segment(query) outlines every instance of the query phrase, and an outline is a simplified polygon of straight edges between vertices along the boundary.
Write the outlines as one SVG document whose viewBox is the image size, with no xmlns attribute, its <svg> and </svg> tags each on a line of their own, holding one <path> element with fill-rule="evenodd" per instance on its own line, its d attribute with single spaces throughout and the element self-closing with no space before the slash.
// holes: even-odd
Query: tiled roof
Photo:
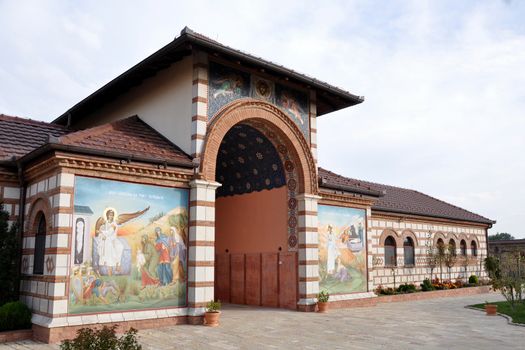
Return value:
<svg viewBox="0 0 525 350">
<path fill-rule="evenodd" d="M 67 133 L 68 131 L 64 126 L 38 121 L 0 114 L 0 138 L 1 142 L 0 149 L 0 160 L 8 160 L 13 156 L 20 157 L 47 143 L 50 135 L 54 137 L 58 137 Z"/>
<path fill-rule="evenodd" d="M 489 224 L 493 224 L 493 221 L 482 216 L 445 202 L 417 191 L 408 189 L 374 183 L 345 177 L 319 167 L 319 176 L 321 180 L 320 186 L 326 185 L 326 187 L 333 186 L 339 186 L 346 189 L 349 192 L 354 192 L 362 193 L 363 190 L 374 191 L 380 193 L 384 193 L 376 201 L 372 208 L 373 210 L 425 216 Z"/>
<path fill-rule="evenodd" d="M 192 166 L 192 158 L 184 152 L 177 146 L 164 137 L 144 122 L 137 116 L 133 116 L 121 120 L 68 134 L 61 137 L 58 143 L 64 145 L 75 146 L 98 151 L 118 153 L 124 155 L 141 158 L 154 159 L 161 161 L 173 161 Z"/>
<path fill-rule="evenodd" d="M 76 148 L 73 150 L 87 150 L 97 151 L 104 155 L 111 156 L 116 153 L 131 158 L 137 158 L 155 160 L 162 162 L 174 162 L 184 166 L 192 167 L 192 158 L 175 145 L 145 123 L 137 115 L 110 123 L 79 131 L 67 130 L 65 126 L 0 114 L 0 161 L 8 161 L 15 155 L 18 159 L 47 144 L 52 144 L 60 146 L 70 146 Z"/>
</svg>

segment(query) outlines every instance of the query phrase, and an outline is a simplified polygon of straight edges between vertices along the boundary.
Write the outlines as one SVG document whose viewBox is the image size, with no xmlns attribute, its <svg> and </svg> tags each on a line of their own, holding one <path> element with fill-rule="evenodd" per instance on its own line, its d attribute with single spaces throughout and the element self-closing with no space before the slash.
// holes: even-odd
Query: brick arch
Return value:
<svg viewBox="0 0 525 350">
<path fill-rule="evenodd" d="M 435 233 L 433 243 L 435 248 L 436 246 L 437 248 L 437 243 L 440 237 L 443 241 L 443 242 L 445 245 L 448 244 L 448 240 L 444 233 L 440 232 L 436 232 L 438 233 Z"/>
<path fill-rule="evenodd" d="M 216 164 L 216 160 L 222 140 L 228 131 L 235 125 L 242 122 L 262 122 L 269 126 L 278 133 L 288 143 L 288 147 L 293 155 L 298 165 L 299 188 L 299 192 L 310 194 L 317 194 L 318 190 L 317 186 L 317 173 L 315 163 L 308 143 L 301 132 L 292 120 L 279 109 L 271 104 L 257 100 L 249 99 L 242 99 L 231 103 L 219 111 L 208 126 L 206 139 L 203 146 L 202 159 L 200 167 L 200 175 L 205 179 L 209 181 L 215 181 Z"/>
<path fill-rule="evenodd" d="M 26 228 L 27 232 L 31 235 L 35 235 L 37 230 L 39 215 L 41 212 L 44 216 L 46 221 L 46 234 L 50 234 L 53 227 L 52 222 L 52 213 L 51 206 L 48 199 L 42 196 L 43 197 L 38 197 L 33 201 L 31 205 L 30 210 L 26 224 Z"/>
<path fill-rule="evenodd" d="M 401 235 L 401 241 L 404 242 L 405 237 L 409 237 L 413 240 L 414 246 L 414 248 L 419 246 L 419 244 L 416 236 L 414 232 L 408 229 L 407 229 L 403 231 Z"/>
<path fill-rule="evenodd" d="M 392 236 L 395 240 L 396 244 L 396 248 L 404 247 L 403 246 L 403 242 L 401 237 L 395 230 L 391 229 L 385 229 L 382 233 L 380 237 L 379 242 L 380 246 L 383 247 L 385 243 L 385 241 L 388 236 Z"/>
</svg>

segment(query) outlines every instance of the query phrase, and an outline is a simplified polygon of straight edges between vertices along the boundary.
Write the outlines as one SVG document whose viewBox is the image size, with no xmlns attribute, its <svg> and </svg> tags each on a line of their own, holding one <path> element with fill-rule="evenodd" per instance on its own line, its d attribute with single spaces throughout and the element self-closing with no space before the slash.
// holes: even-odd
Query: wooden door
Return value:
<svg viewBox="0 0 525 350">
<path fill-rule="evenodd" d="M 297 253 L 293 252 L 283 253 L 251 253 L 247 254 L 239 253 L 232 254 L 226 253 L 216 254 L 215 268 L 215 288 L 216 298 L 222 301 L 237 304 L 244 304 L 257 306 L 278 307 L 292 309 L 296 309 L 297 295 Z"/>
<path fill-rule="evenodd" d="M 279 308 L 296 309 L 297 297 L 297 287 L 298 283 L 297 278 L 296 252 L 287 252 L 283 253 L 279 253 Z"/>
<path fill-rule="evenodd" d="M 224 302 L 230 302 L 230 254 L 226 253 L 216 254 L 215 267 L 215 298 Z"/>
<path fill-rule="evenodd" d="M 261 305 L 261 254 L 257 253 L 253 253 L 249 254 L 246 254 L 245 261 L 245 301 L 247 305 L 254 305 L 258 306 Z"/>
<path fill-rule="evenodd" d="M 230 261 L 230 273 L 231 277 L 230 292 L 230 297 L 231 303 L 238 304 L 245 304 L 245 294 L 244 296 L 245 288 L 245 254 L 231 254 Z"/>
<path fill-rule="evenodd" d="M 278 275 L 278 253 L 261 253 L 261 306 L 277 307 L 279 306 Z"/>
</svg>

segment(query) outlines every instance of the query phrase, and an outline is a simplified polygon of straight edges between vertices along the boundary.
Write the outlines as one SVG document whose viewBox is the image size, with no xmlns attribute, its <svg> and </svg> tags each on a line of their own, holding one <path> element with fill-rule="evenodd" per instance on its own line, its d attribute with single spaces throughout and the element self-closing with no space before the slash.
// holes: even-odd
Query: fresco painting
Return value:
<svg viewBox="0 0 525 350">
<path fill-rule="evenodd" d="M 303 133 L 306 139 L 309 140 L 309 111 L 307 94 L 296 90 L 290 89 L 279 84 L 275 84 L 276 104 L 288 114 Z"/>
<path fill-rule="evenodd" d="M 71 261 L 71 280 L 69 291 L 69 313 L 73 314 L 181 306 L 186 306 L 186 263 L 188 228 L 188 190 L 81 177 L 75 177 L 75 206 Z"/>
<path fill-rule="evenodd" d="M 333 206 L 319 205 L 318 209 L 319 231 L 319 260 L 320 290 L 327 291 L 332 294 L 341 294 L 367 291 L 366 266 L 366 210 Z"/>
<path fill-rule="evenodd" d="M 270 80 L 214 62 L 210 62 L 209 67 L 208 112 L 208 119 L 210 119 L 225 105 L 237 99 L 250 97 L 268 102 L 277 106 L 283 110 L 294 122 L 305 136 L 306 140 L 310 139 L 309 105 L 307 93 L 278 84 Z"/>
<path fill-rule="evenodd" d="M 218 64 L 214 62 L 210 62 L 210 70 L 209 72 L 210 78 L 208 94 L 209 99 L 208 110 L 208 118 L 211 119 L 221 107 L 237 99 L 250 96 L 250 74 L 225 66 Z"/>
</svg>

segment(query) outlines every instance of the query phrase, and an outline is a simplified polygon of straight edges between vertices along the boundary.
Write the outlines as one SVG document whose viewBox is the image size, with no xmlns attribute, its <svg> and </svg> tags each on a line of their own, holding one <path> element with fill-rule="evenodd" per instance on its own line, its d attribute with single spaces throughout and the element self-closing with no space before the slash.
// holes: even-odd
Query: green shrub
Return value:
<svg viewBox="0 0 525 350">
<path fill-rule="evenodd" d="M 392 295 L 396 294 L 396 290 L 394 288 L 390 287 L 383 287 L 382 285 L 378 285 L 375 291 L 376 296 L 377 295 Z"/>
<path fill-rule="evenodd" d="M 433 285 L 432 284 L 431 280 L 427 278 L 428 279 L 424 279 L 423 283 L 421 285 L 421 290 L 424 291 L 433 291 L 435 289 Z"/>
<path fill-rule="evenodd" d="M 402 293 L 412 293 L 416 292 L 416 286 L 413 284 L 408 284 L 406 283 L 401 285 L 397 288 L 397 292 Z"/>
<path fill-rule="evenodd" d="M 19 301 L 7 303 L 0 307 L 0 331 L 14 330 L 21 329 L 27 329 L 31 328 L 31 312 L 26 305 Z"/>
<path fill-rule="evenodd" d="M 138 342 L 136 338 L 137 330 L 132 328 L 129 329 L 122 337 L 118 338 L 116 335 L 117 324 L 110 327 L 105 326 L 100 329 L 83 328 L 78 330 L 76 338 L 63 341 L 60 346 L 60 350 L 141 350 L 142 346 Z"/>
<path fill-rule="evenodd" d="M 478 276 L 474 275 L 471 275 L 469 278 L 469 284 L 478 284 L 479 282 Z"/>
<path fill-rule="evenodd" d="M 206 311 L 209 312 L 219 312 L 219 311 L 221 308 L 221 304 L 220 300 L 216 301 L 212 300 L 206 304 Z"/>
<path fill-rule="evenodd" d="M 325 291 L 321 291 L 318 295 L 317 298 L 319 302 L 328 302 L 329 298 L 329 293 Z"/>
<path fill-rule="evenodd" d="M 0 306 L 8 302 L 18 300 L 17 287 L 20 283 L 17 262 L 19 258 L 20 251 L 17 237 L 18 231 L 18 224 L 8 225 L 9 215 L 10 214 L 3 210 L 3 206 L 0 202 L 0 282 Z"/>
</svg>

